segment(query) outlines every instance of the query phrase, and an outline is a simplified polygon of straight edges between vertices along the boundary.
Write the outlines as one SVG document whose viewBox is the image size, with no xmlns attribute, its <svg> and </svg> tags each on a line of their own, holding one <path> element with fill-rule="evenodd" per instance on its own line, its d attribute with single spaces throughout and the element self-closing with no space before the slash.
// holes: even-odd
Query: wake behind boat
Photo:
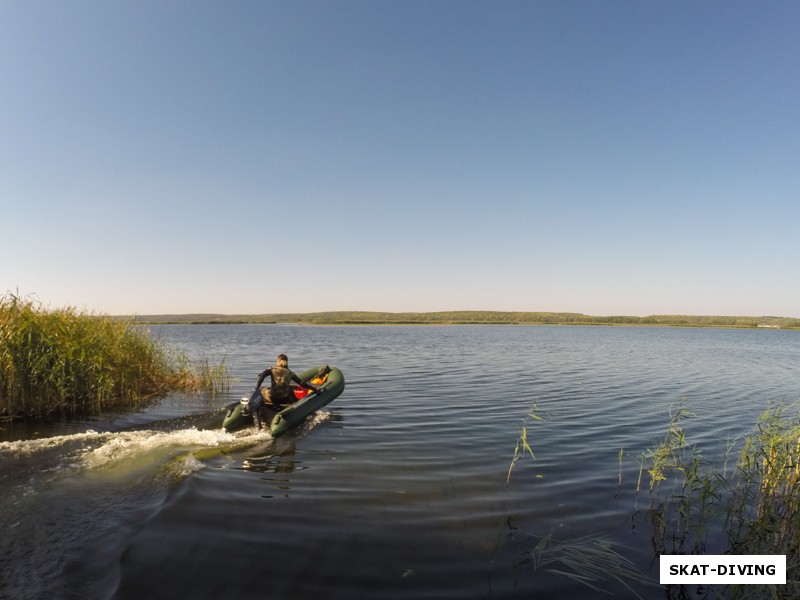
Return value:
<svg viewBox="0 0 800 600">
<path fill-rule="evenodd" d="M 344 376 L 338 368 L 325 365 L 296 374 L 303 382 L 317 387 L 317 391 L 310 393 L 305 388 L 293 387 L 293 393 L 298 400 L 285 408 L 276 408 L 269 404 L 265 404 L 266 421 L 272 436 L 276 437 L 302 422 L 310 415 L 331 402 L 343 392 L 345 385 Z M 253 425 L 252 416 L 246 412 L 249 404 L 261 395 L 261 388 L 255 388 L 251 394 L 244 396 L 240 401 L 229 405 L 222 426 L 229 432 Z"/>
</svg>

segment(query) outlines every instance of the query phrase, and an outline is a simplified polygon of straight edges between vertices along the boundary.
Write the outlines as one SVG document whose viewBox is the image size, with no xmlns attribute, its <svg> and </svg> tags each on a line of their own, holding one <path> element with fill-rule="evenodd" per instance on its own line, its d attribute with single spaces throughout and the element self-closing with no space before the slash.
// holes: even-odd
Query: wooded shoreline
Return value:
<svg viewBox="0 0 800 600">
<path fill-rule="evenodd" d="M 681 315 L 619 316 L 594 316 L 577 313 L 521 312 L 472 311 L 410 312 L 398 313 L 358 311 L 335 311 L 329 312 L 238 315 L 214 314 L 154 315 L 124 315 L 115 318 L 150 324 L 290 324 L 343 325 L 461 325 L 465 324 L 486 325 L 575 325 L 701 327 L 787 329 L 800 329 L 800 319 L 774 316 L 703 316 Z"/>
</svg>

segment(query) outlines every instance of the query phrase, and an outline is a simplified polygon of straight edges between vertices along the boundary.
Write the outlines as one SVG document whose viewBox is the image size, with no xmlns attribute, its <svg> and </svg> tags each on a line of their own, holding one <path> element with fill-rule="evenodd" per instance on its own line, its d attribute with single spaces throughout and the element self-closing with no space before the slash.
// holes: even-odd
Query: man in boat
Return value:
<svg viewBox="0 0 800 600">
<path fill-rule="evenodd" d="M 277 359 L 276 365 L 266 369 L 259 374 L 256 388 L 261 390 L 261 396 L 258 400 L 257 406 L 250 406 L 248 411 L 252 413 L 256 427 L 260 430 L 262 426 L 263 411 L 266 407 L 265 402 L 277 410 L 281 410 L 284 406 L 296 401 L 290 383 L 294 382 L 311 392 L 318 392 L 316 387 L 306 384 L 293 372 L 288 367 L 288 357 L 284 354 L 280 354 Z M 270 388 L 260 388 L 267 375 L 271 380 Z"/>
</svg>

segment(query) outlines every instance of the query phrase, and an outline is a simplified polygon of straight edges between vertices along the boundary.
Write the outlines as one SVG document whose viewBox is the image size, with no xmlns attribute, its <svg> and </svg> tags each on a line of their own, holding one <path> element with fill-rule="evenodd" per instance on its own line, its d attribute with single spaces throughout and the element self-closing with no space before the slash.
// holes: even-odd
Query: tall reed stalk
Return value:
<svg viewBox="0 0 800 600">
<path fill-rule="evenodd" d="M 519 458 L 525 453 L 530 454 L 531 458 L 535 460 L 535 455 L 528 441 L 528 436 L 527 425 L 529 420 L 544 421 L 543 417 L 538 414 L 538 409 L 534 401 L 530 406 L 528 414 L 521 422 L 513 457 L 509 466 L 507 477 L 507 485 L 510 481 L 512 472 Z"/>
<path fill-rule="evenodd" d="M 39 303 L 8 294 L 0 299 L 0 418 L 37 417 L 54 414 L 91 413 L 115 406 L 137 406 L 149 398 L 172 389 L 195 390 L 224 385 L 226 378 L 224 366 L 209 368 L 207 373 L 191 371 L 186 360 L 153 341 L 145 328 L 131 323 L 79 311 L 71 307 L 46 311 Z"/>
</svg>

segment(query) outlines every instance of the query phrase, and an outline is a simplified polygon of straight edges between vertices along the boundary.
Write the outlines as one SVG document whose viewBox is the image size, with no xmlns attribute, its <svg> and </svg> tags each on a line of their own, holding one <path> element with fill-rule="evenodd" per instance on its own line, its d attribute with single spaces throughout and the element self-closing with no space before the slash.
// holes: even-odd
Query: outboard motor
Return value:
<svg viewBox="0 0 800 600">
<path fill-rule="evenodd" d="M 254 424 L 258 430 L 262 430 L 262 417 L 264 417 L 263 410 L 265 404 L 259 388 L 255 388 L 249 397 L 245 396 L 240 400 L 241 410 L 241 415 L 244 417 L 252 416 Z"/>
<path fill-rule="evenodd" d="M 235 409 L 240 403 L 241 402 L 234 402 L 229 404 L 225 406 L 227 413 L 226 411 L 225 419 L 229 418 Z"/>
</svg>

